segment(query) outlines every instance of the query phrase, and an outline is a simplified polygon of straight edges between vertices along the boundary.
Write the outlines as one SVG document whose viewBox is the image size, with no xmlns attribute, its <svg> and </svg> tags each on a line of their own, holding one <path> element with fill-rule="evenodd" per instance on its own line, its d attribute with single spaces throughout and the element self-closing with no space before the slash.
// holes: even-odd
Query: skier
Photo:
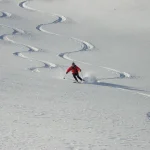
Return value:
<svg viewBox="0 0 150 150">
<path fill-rule="evenodd" d="M 71 71 L 74 78 L 78 83 L 78 80 L 79 78 L 81 81 L 85 81 L 79 76 L 79 72 L 81 72 L 81 70 L 73 61 L 72 65 L 73 66 L 71 66 L 67 69 L 66 74 L 67 74 Z M 77 79 L 77 78 L 78 78 L 78 79 Z"/>
</svg>

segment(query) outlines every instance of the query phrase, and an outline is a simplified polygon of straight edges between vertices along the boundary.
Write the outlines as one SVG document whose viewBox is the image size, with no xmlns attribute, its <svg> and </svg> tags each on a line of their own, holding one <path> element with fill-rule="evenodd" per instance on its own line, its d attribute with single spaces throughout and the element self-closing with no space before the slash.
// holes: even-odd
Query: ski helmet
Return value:
<svg viewBox="0 0 150 150">
<path fill-rule="evenodd" d="M 75 64 L 76 63 L 72 62 L 72 66 L 75 66 Z"/>
</svg>

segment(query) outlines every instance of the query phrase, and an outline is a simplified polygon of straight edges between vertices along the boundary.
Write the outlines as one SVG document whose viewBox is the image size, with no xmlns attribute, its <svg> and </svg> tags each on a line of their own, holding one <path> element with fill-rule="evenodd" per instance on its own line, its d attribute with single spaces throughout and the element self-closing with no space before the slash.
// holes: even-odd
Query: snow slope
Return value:
<svg viewBox="0 0 150 150">
<path fill-rule="evenodd" d="M 150 7 L 150 2 L 147 0 L 142 1 L 140 0 L 116 0 L 112 1 L 108 0 L 103 1 L 99 0 L 31 0 L 0 0 L 0 103 L 0 149 L 5 150 L 62 150 L 150 150 L 150 88 L 149 53 L 150 23 L 149 19 Z M 82 70 L 81 76 L 87 81 L 82 84 L 74 84 L 72 75 L 68 74 L 64 81 L 65 72 L 73 60 Z"/>
</svg>

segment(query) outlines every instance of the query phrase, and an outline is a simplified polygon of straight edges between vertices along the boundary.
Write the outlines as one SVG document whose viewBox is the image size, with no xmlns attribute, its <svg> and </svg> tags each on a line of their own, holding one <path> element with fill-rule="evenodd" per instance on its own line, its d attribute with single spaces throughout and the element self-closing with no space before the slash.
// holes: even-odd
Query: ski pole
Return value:
<svg viewBox="0 0 150 150">
<path fill-rule="evenodd" d="M 83 75 L 81 71 L 82 80 L 83 79 Z"/>
<path fill-rule="evenodd" d="M 65 80 L 66 75 L 65 73 L 63 80 L 64 78 Z"/>
</svg>

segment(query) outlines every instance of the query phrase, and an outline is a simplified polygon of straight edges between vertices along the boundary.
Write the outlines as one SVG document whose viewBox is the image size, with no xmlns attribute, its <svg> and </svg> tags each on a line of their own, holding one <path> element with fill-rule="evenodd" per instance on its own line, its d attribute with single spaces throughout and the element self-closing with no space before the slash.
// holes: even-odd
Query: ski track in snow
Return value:
<svg viewBox="0 0 150 150">
<path fill-rule="evenodd" d="M 72 59 L 68 56 L 71 54 L 79 52 L 86 51 L 94 49 L 94 46 L 91 44 L 85 41 L 78 39 L 74 37 L 68 37 L 63 35 L 59 35 L 61 34 L 51 32 L 44 29 L 43 30 L 43 26 L 44 26 L 56 23 L 57 21 L 57 23 L 61 23 L 62 22 L 61 20 L 63 19 L 60 19 L 62 17 L 59 17 L 59 19 L 55 21 L 51 23 L 47 23 L 38 25 L 36 28 L 38 30 L 45 33 L 49 34 L 63 37 L 72 39 L 73 40 L 81 44 L 82 46 L 83 47 L 79 50 L 70 52 L 66 52 L 58 54 L 58 56 L 62 58 L 70 61 L 74 61 L 88 65 L 92 65 L 92 64 L 85 62 L 77 60 Z M 109 71 L 112 71 L 113 73 L 116 72 L 114 73 L 119 74 L 120 78 L 129 78 L 133 77 L 128 73 L 124 72 L 121 72 L 117 70 L 107 67 L 102 66 L 98 66 Z"/>
<path fill-rule="evenodd" d="M 150 121 L 150 112 L 149 113 L 148 111 L 147 116 Z"/>
<path fill-rule="evenodd" d="M 25 56 L 24 53 L 33 52 L 31 53 L 38 52 L 39 52 L 43 49 L 41 49 L 15 41 L 9 38 L 9 36 L 22 35 L 27 33 L 23 30 L 9 26 L 1 24 L 0 25 L 2 27 L 12 29 L 12 32 L 6 34 L 0 35 L 0 40 L 6 41 L 19 46 L 23 46 L 27 48 L 28 50 L 29 51 L 20 52 L 16 52 L 12 54 L 25 59 L 37 61 L 43 64 L 45 66 L 39 67 L 33 67 L 28 69 L 31 71 L 36 72 L 40 72 L 39 69 L 44 68 L 54 68 L 58 67 L 55 64 L 41 60 L 31 59 Z M 58 55 L 60 57 L 67 60 L 79 62 L 88 65 L 92 65 L 92 64 L 85 62 L 80 61 L 71 59 L 69 55 L 80 52 L 87 51 L 94 49 L 93 45 L 87 42 L 73 37 L 69 37 L 65 36 L 55 33 L 47 31 L 43 28 L 43 26 L 52 24 L 61 23 L 65 21 L 65 17 L 60 15 L 55 15 L 58 19 L 52 23 L 42 24 L 36 27 L 36 29 L 40 31 L 45 33 L 64 37 L 69 38 L 81 44 L 82 47 L 79 50 L 70 52 L 65 52 Z M 56 149 L 62 149 L 79 150 L 83 149 L 92 150 L 94 148 L 94 144 L 89 144 L 86 148 L 81 140 L 78 144 L 75 140 L 70 142 L 60 137 L 50 136 L 52 137 L 48 137 L 48 144 L 50 144 L 51 148 Z M 150 97 L 150 95 L 142 92 L 146 92 L 147 91 L 137 89 L 133 87 L 103 82 L 97 79 L 95 82 L 89 83 L 84 83 L 98 86 L 102 86 L 117 89 L 121 91 L 128 92 L 146 97 Z M 14 105 L 14 107 L 18 107 L 17 112 L 17 113 L 22 111 L 19 110 L 23 110 L 25 114 L 31 111 L 31 115 L 32 114 L 34 118 L 39 119 L 43 114 L 43 117 L 46 113 L 46 109 L 45 112 L 40 112 L 44 109 L 35 109 L 34 107 L 26 108 L 26 106 L 22 106 L 18 104 L 19 105 Z M 131 78 L 131 75 L 125 72 L 121 72 L 117 70 L 108 67 L 100 66 L 98 66 L 112 72 L 120 75 L 121 76 L 117 78 Z M 119 131 L 117 134 L 118 137 L 114 137 L 117 135 L 110 132 L 110 134 L 109 138 L 115 141 L 115 138 L 119 141 L 123 142 L 130 141 L 129 144 L 132 142 L 132 137 L 124 138 L 121 137 Z M 91 128 L 92 130 L 92 125 L 90 128 L 90 119 L 97 120 L 97 118 L 96 117 L 100 115 L 99 111 L 98 114 L 95 118 L 91 115 L 89 120 L 85 118 L 83 121 L 87 121 L 89 126 L 82 131 L 84 132 L 88 130 L 93 134 Z M 108 144 L 103 144 L 103 140 L 99 143 L 99 138 L 93 142 L 97 143 L 100 145 L 102 149 L 111 149 Z M 24 8 L 29 9 L 30 11 L 34 11 L 36 10 L 31 8 L 26 5 L 27 1 L 23 1 L 20 5 Z M 8 18 L 12 16 L 8 14 L 10 13 L 2 12 L 2 14 L 0 18 Z M 26 136 L 30 140 L 30 135 L 31 136 L 31 141 L 36 135 L 29 134 L 29 138 L 27 134 Z M 118 117 L 115 113 L 113 115 L 113 112 L 108 112 L 112 115 L 109 116 L 114 115 L 118 118 L 111 121 L 115 121 L 119 118 Z M 149 121 L 150 119 L 150 112 L 147 112 L 149 113 L 145 114 Z M 44 149 L 48 146 L 46 145 L 40 145 L 40 148 Z M 109 121 L 110 123 L 111 117 L 110 119 L 107 114 L 105 119 Z M 59 115 L 63 121 L 63 114 L 59 114 Z M 47 111 L 47 115 L 50 119 L 51 115 L 50 114 L 49 116 Z M 101 133 L 101 134 L 105 133 L 107 134 L 106 130 Z M 124 123 L 124 118 L 120 118 L 118 119 L 123 119 L 122 123 Z M 79 118 L 73 118 L 74 121 L 78 119 Z M 15 130 L 11 133 L 15 135 Z M 36 127 L 40 127 L 41 123 Z M 135 144 L 134 140 L 133 139 L 133 144 Z M 24 146 L 27 147 L 28 143 Z M 65 113 L 69 116 L 71 115 L 69 114 Z M 24 125 L 27 122 L 23 122 Z M 137 130 L 139 133 L 140 129 L 139 127 L 139 130 Z M 137 137 L 138 133 L 135 137 L 136 139 Z M 67 130 L 69 129 L 65 128 L 63 128 Z M 79 132 L 78 130 L 74 132 Z M 60 119 L 56 117 L 57 118 L 56 120 Z M 14 120 L 14 124 L 16 120 Z M 130 127 L 133 128 L 134 126 Z M 54 112 L 56 111 L 55 109 Z M 49 111 L 52 112 L 54 111 Z M 88 115 L 87 118 L 89 117 Z M 99 116 L 102 117 L 104 116 Z"/>
<path fill-rule="evenodd" d="M 51 32 L 45 30 L 41 27 L 43 26 L 51 24 L 55 24 L 65 22 L 66 20 L 67 19 L 63 16 L 57 15 L 52 15 L 55 16 L 59 19 L 57 19 L 54 21 L 50 23 L 41 24 L 36 27 L 36 29 L 42 32 L 54 35 L 58 36 L 62 36 L 62 35 Z"/>
<path fill-rule="evenodd" d="M 25 0 L 25 1 L 19 3 L 19 6 L 24 9 L 27 9 L 29 11 L 34 11 L 39 12 L 45 14 L 49 14 L 44 12 L 43 11 L 32 8 L 28 6 L 27 7 L 27 2 L 28 4 L 29 0 Z M 54 16 L 58 18 L 58 19 L 53 22 L 53 24 L 56 23 L 65 22 L 67 20 L 64 16 L 57 14 L 51 14 L 51 16 Z M 47 32 L 46 30 L 45 32 Z M 53 34 L 52 32 L 51 34 Z M 51 24 L 52 24 L 52 23 L 51 22 Z M 40 26 L 40 25 L 39 24 L 39 26 Z M 44 31 L 43 30 L 43 32 L 44 32 Z M 54 32 L 54 34 L 55 34 L 55 33 Z"/>
<path fill-rule="evenodd" d="M 58 55 L 58 56 L 67 60 L 74 61 L 82 63 L 89 65 L 93 65 L 92 64 L 84 62 L 78 61 L 79 60 L 74 60 L 67 56 L 70 54 L 79 52 L 84 51 L 91 50 L 95 47 L 89 43 L 73 37 L 70 38 L 76 41 L 81 43 L 82 44 L 82 48 L 79 50 L 71 52 L 65 52 Z M 106 86 L 116 88 L 120 90 L 131 92 L 135 94 L 137 94 L 141 95 L 145 97 L 150 97 L 150 95 L 145 93 L 142 93 L 142 91 L 146 92 L 143 90 L 141 90 L 126 86 L 119 85 L 115 84 L 105 83 L 100 82 L 97 80 L 96 82 L 92 83 L 91 84 L 103 86 Z M 100 67 L 108 70 L 109 71 L 116 72 L 114 73 L 120 74 L 120 78 L 129 78 L 133 77 L 129 74 L 125 72 L 121 73 L 120 71 L 110 68 L 101 66 Z M 46 24 L 42 24 L 37 26 L 36 29 L 45 33 L 46 33 L 58 36 L 67 37 L 56 33 L 54 33 L 50 32 L 43 29 L 42 26 L 51 24 L 53 23 L 48 23 Z M 87 84 L 89 84 L 88 82 Z"/>
<path fill-rule="evenodd" d="M 29 68 L 29 70 L 36 72 L 41 72 L 37 69 L 40 68 L 52 68 L 50 69 L 58 67 L 54 64 L 49 62 L 48 62 L 40 60 L 33 59 L 33 58 L 31 59 L 22 54 L 22 53 L 31 52 L 38 52 L 42 50 L 40 49 L 29 45 L 18 43 L 17 42 L 12 40 L 9 38 L 8 37 L 8 36 L 20 34 L 20 35 L 25 34 L 25 31 L 17 28 L 15 28 L 1 24 L 0 25 L 0 26 L 12 29 L 13 30 L 12 33 L 8 34 L 4 34 L 0 36 L 0 40 L 2 40 L 10 42 L 10 43 L 26 47 L 28 50 L 29 51 L 21 52 L 14 52 L 13 54 L 19 57 L 21 57 L 25 59 L 38 61 L 39 62 L 44 64 L 44 66 L 42 67 L 37 67 Z"/>
<path fill-rule="evenodd" d="M 3 18 L 8 17 L 8 18 L 12 16 L 12 14 L 7 12 L 1 11 L 0 12 L 2 15 L 0 15 L 0 18 Z"/>
<path fill-rule="evenodd" d="M 82 46 L 83 47 L 79 50 L 70 52 L 66 52 L 58 54 L 58 56 L 62 58 L 70 61 L 74 61 L 82 63 L 87 65 L 91 65 L 93 64 L 77 60 L 74 60 L 69 57 L 70 54 L 76 53 L 84 51 L 86 51 L 94 49 L 94 46 L 91 44 L 87 42 L 74 37 L 67 37 L 67 36 L 56 33 L 51 32 L 44 29 L 43 30 L 43 26 L 54 24 L 61 23 L 65 22 L 67 20 L 65 16 L 54 14 L 51 16 L 55 16 L 59 19 L 56 19 L 55 21 L 48 23 L 41 24 L 36 27 L 36 29 L 47 34 L 56 35 L 54 36 L 59 36 L 72 39 L 73 40 L 81 44 Z M 93 84 L 106 86 L 110 87 L 114 87 L 121 90 L 124 90 L 137 94 L 147 97 L 150 97 L 150 95 L 146 94 L 147 93 L 142 93 L 143 90 L 140 90 L 129 87 L 118 85 L 106 84 L 108 83 L 103 84 L 99 83 L 98 79 L 96 82 L 97 83 L 91 83 Z M 119 74 L 119 78 L 132 78 L 132 77 L 129 73 L 123 72 L 118 71 L 118 70 L 103 66 L 97 66 L 112 72 L 113 73 Z M 27 9 L 29 10 L 45 13 L 41 11 L 27 6 L 26 3 L 28 2 L 27 0 L 20 3 L 19 6 L 25 9 Z M 35 68 L 31 68 L 31 70 L 33 69 Z"/>
<path fill-rule="evenodd" d="M 48 31 L 43 28 L 43 26 L 59 23 L 62 23 L 66 21 L 68 19 L 62 15 L 54 14 L 51 15 L 54 16 L 58 18 L 58 19 L 55 20 L 55 21 L 48 23 L 41 24 L 36 27 L 36 29 L 42 32 L 53 35 L 57 36 L 66 37 L 64 38 L 69 38 L 81 44 L 82 46 L 83 47 L 79 50 L 70 52 L 66 52 L 58 54 L 58 56 L 62 58 L 70 61 L 74 61 L 88 65 L 92 65 L 92 64 L 85 62 L 77 60 L 72 59 L 68 56 L 71 54 L 79 52 L 86 51 L 94 49 L 94 46 L 88 42 L 82 40 L 74 37 L 67 37 L 67 36 L 52 32 Z M 132 77 L 129 73 L 123 72 L 118 71 L 118 70 L 107 67 L 101 66 L 97 66 L 107 70 L 117 74 L 119 74 L 120 78 L 132 78 Z M 45 13 L 41 11 L 27 6 L 26 3 L 28 2 L 27 0 L 22 2 L 18 5 L 21 7 L 25 9 L 26 9 L 30 10 Z"/>
<path fill-rule="evenodd" d="M 20 29 L 11 27 L 6 25 L 0 24 L 0 26 L 12 29 L 14 31 L 10 34 L 5 34 L 0 36 L 0 39 L 6 41 L 10 42 L 10 43 L 26 47 L 27 49 L 28 47 L 28 51 L 26 52 L 38 52 L 42 50 L 40 49 L 29 45 L 18 43 L 14 41 L 9 38 L 8 37 L 8 36 L 20 34 L 20 35 L 25 34 L 25 31 Z M 19 57 L 21 57 L 25 59 L 34 60 L 44 64 L 44 66 L 40 67 L 34 67 L 28 69 L 35 72 L 41 72 L 37 69 L 42 68 L 56 68 L 57 66 L 55 64 L 41 60 L 31 59 L 22 54 L 24 52 L 20 53 L 22 52 L 17 52 L 13 53 L 13 54 Z M 19 6 L 25 8 L 29 10 L 35 11 L 34 9 L 30 8 L 27 6 L 26 7 L 26 2 L 27 2 L 29 1 L 24 1 L 20 3 Z M 3 14 L 0 17 L 1 18 L 11 17 L 12 15 L 10 13 L 2 11 L 0 11 Z M 24 53 L 26 53 L 25 51 Z"/>
<path fill-rule="evenodd" d="M 58 54 L 58 56 L 62 58 L 70 61 L 74 61 L 82 63 L 88 65 L 93 65 L 89 63 L 71 59 L 69 56 L 71 54 L 84 51 L 88 51 L 94 49 L 94 46 L 91 44 L 85 41 L 78 39 L 74 37 L 69 37 L 55 33 L 47 31 L 48 30 L 43 29 L 43 26 L 60 23 L 66 22 L 64 21 L 68 20 L 64 16 L 56 14 L 51 15 L 56 17 L 58 18 L 54 21 L 50 23 L 41 24 L 36 27 L 36 29 L 42 32 L 53 35 L 62 37 L 69 38 L 81 44 L 81 49 L 74 51 L 70 52 L 66 52 Z M 25 31 L 17 28 L 15 28 L 0 24 L 0 26 L 10 28 L 14 31 L 10 34 L 5 34 L 0 36 L 0 39 L 6 41 L 10 42 L 14 44 L 26 47 L 29 50 L 26 52 L 37 52 L 41 50 L 35 47 L 29 45 L 18 43 L 8 38 L 8 36 L 19 34 L 25 34 Z M 96 82 L 92 83 L 88 83 L 86 84 L 91 84 L 104 86 L 113 87 L 122 90 L 124 90 L 137 94 L 147 97 L 150 97 L 150 95 L 145 93 L 143 93 L 141 92 L 145 90 L 140 90 L 133 88 L 125 86 L 112 84 L 108 83 L 103 83 L 97 80 Z M 40 67 L 33 67 L 28 69 L 35 72 L 40 72 L 39 69 L 42 68 L 55 68 L 57 67 L 55 64 L 48 62 L 40 60 L 32 59 L 33 60 L 40 62 L 44 64 L 44 66 Z M 98 67 L 100 67 L 107 70 L 120 75 L 120 78 L 131 78 L 132 76 L 128 73 L 119 71 L 108 67 L 100 66 Z M 45 13 L 41 11 L 27 6 L 28 0 L 22 1 L 24 2 L 19 3 L 19 6 L 30 11 L 36 11 L 38 12 Z M 27 59 L 31 60 L 31 59 L 27 57 L 20 52 L 15 52 L 14 55 Z M 11 14 L 7 12 L 1 12 L 2 14 L 0 17 L 1 18 L 7 17 L 11 17 Z"/>
<path fill-rule="evenodd" d="M 92 65 L 92 64 L 85 62 L 71 59 L 69 56 L 71 54 L 79 52 L 86 51 L 94 49 L 94 46 L 91 44 L 85 41 L 78 39 L 74 37 L 69 37 L 48 31 L 44 29 L 43 30 L 43 26 L 59 23 L 62 23 L 66 21 L 67 19 L 63 15 L 53 14 L 51 15 L 59 18 L 54 21 L 50 23 L 41 24 L 36 27 L 36 29 L 42 32 L 53 35 L 57 36 L 61 36 L 64 37 L 69 38 L 81 44 L 82 46 L 83 47 L 79 50 L 71 52 L 66 52 L 58 54 L 58 56 L 62 58 L 70 61 L 74 61 L 82 63 L 88 65 Z M 120 78 L 132 78 L 132 77 L 129 73 L 118 71 L 118 70 L 107 67 L 101 66 L 97 66 L 107 70 L 117 74 L 119 74 Z M 24 1 L 20 3 L 19 2 L 19 6 L 23 8 L 28 10 L 33 11 L 44 13 L 46 13 L 39 10 L 35 9 L 28 6 L 27 7 L 28 0 L 26 0 Z"/>
<path fill-rule="evenodd" d="M 19 6 L 28 10 L 33 11 L 38 11 L 34 9 L 27 6 L 26 3 L 28 3 L 28 0 L 26 0 L 24 1 L 19 3 Z"/>
</svg>

